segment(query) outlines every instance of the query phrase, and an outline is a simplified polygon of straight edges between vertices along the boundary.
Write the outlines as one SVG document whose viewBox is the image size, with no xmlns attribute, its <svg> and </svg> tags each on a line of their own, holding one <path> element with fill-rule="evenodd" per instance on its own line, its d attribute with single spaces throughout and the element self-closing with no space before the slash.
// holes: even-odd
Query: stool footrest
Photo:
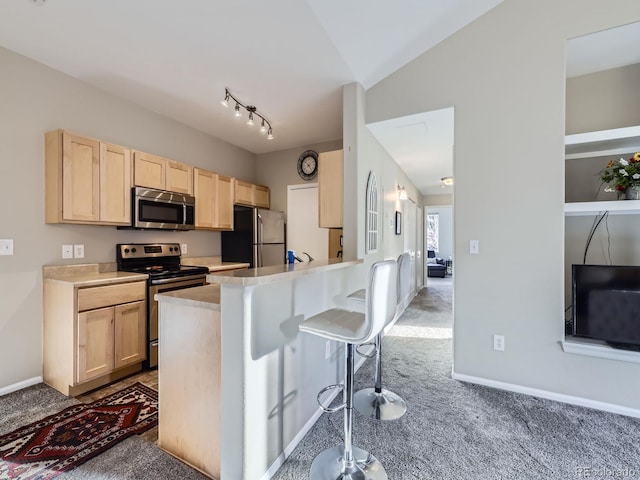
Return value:
<svg viewBox="0 0 640 480">
<path fill-rule="evenodd" d="M 346 406 L 346 402 L 336 407 L 325 407 L 322 403 L 320 397 L 326 392 L 334 389 L 339 388 L 344 391 L 344 384 L 334 384 L 323 388 L 324 389 L 320 390 L 317 396 L 317 400 L 320 407 L 324 412 L 330 413 L 334 413 L 345 408 Z"/>
<path fill-rule="evenodd" d="M 375 346 L 375 342 L 367 342 L 369 343 L 364 343 L 357 346 L 356 347 L 356 351 L 359 355 L 364 357 L 367 358 L 372 358 L 376 356 L 376 352 L 375 347 L 372 353 L 364 353 L 359 350 L 362 347 L 371 346 Z"/>
</svg>

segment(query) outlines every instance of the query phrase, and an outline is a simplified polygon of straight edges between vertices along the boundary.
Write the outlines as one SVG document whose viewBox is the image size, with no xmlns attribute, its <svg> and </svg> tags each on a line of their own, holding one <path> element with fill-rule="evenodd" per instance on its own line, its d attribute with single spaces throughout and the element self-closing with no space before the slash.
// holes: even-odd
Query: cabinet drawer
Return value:
<svg viewBox="0 0 640 480">
<path fill-rule="evenodd" d="M 78 312 L 119 304 L 127 303 L 145 299 L 146 291 L 146 282 L 133 282 L 129 283 L 117 284 L 112 285 L 80 289 L 78 291 Z"/>
</svg>

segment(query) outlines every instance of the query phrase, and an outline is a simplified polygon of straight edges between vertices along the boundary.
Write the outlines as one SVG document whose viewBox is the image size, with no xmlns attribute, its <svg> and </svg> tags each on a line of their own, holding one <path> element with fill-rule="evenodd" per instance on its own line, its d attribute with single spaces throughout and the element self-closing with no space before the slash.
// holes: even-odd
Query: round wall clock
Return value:
<svg viewBox="0 0 640 480">
<path fill-rule="evenodd" d="M 312 150 L 306 150 L 299 156 L 297 166 L 298 173 L 301 178 L 305 180 L 310 180 L 316 177 L 318 170 L 318 153 Z"/>
</svg>

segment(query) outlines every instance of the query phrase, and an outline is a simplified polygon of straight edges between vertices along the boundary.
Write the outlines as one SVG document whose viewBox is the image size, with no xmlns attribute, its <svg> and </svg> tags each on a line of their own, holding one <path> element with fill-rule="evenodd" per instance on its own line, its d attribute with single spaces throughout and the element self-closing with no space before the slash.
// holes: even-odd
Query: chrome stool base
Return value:
<svg viewBox="0 0 640 480">
<path fill-rule="evenodd" d="M 314 460 L 311 466 L 310 475 L 310 480 L 388 480 L 387 474 L 380 462 L 371 454 L 357 447 L 352 447 L 354 460 L 353 465 L 349 467 L 345 465 L 344 458 L 344 446 L 340 445 L 325 450 L 318 455 Z"/>
<path fill-rule="evenodd" d="M 358 391 L 354 395 L 354 407 L 361 415 L 372 417 L 379 420 L 394 420 L 403 416 L 407 410 L 407 406 L 404 400 L 396 394 L 383 388 L 380 393 L 376 392 L 374 388 L 366 388 Z"/>
</svg>

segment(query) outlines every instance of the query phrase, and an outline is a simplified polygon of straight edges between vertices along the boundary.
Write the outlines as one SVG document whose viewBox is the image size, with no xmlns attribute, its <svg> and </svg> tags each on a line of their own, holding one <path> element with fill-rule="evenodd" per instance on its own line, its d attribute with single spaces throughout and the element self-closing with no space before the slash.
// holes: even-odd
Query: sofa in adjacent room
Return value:
<svg viewBox="0 0 640 480">
<path fill-rule="evenodd" d="M 439 277 L 444 278 L 446 275 L 446 267 L 445 260 L 441 258 L 437 257 L 435 251 L 431 250 L 427 250 L 427 277 Z"/>
</svg>

